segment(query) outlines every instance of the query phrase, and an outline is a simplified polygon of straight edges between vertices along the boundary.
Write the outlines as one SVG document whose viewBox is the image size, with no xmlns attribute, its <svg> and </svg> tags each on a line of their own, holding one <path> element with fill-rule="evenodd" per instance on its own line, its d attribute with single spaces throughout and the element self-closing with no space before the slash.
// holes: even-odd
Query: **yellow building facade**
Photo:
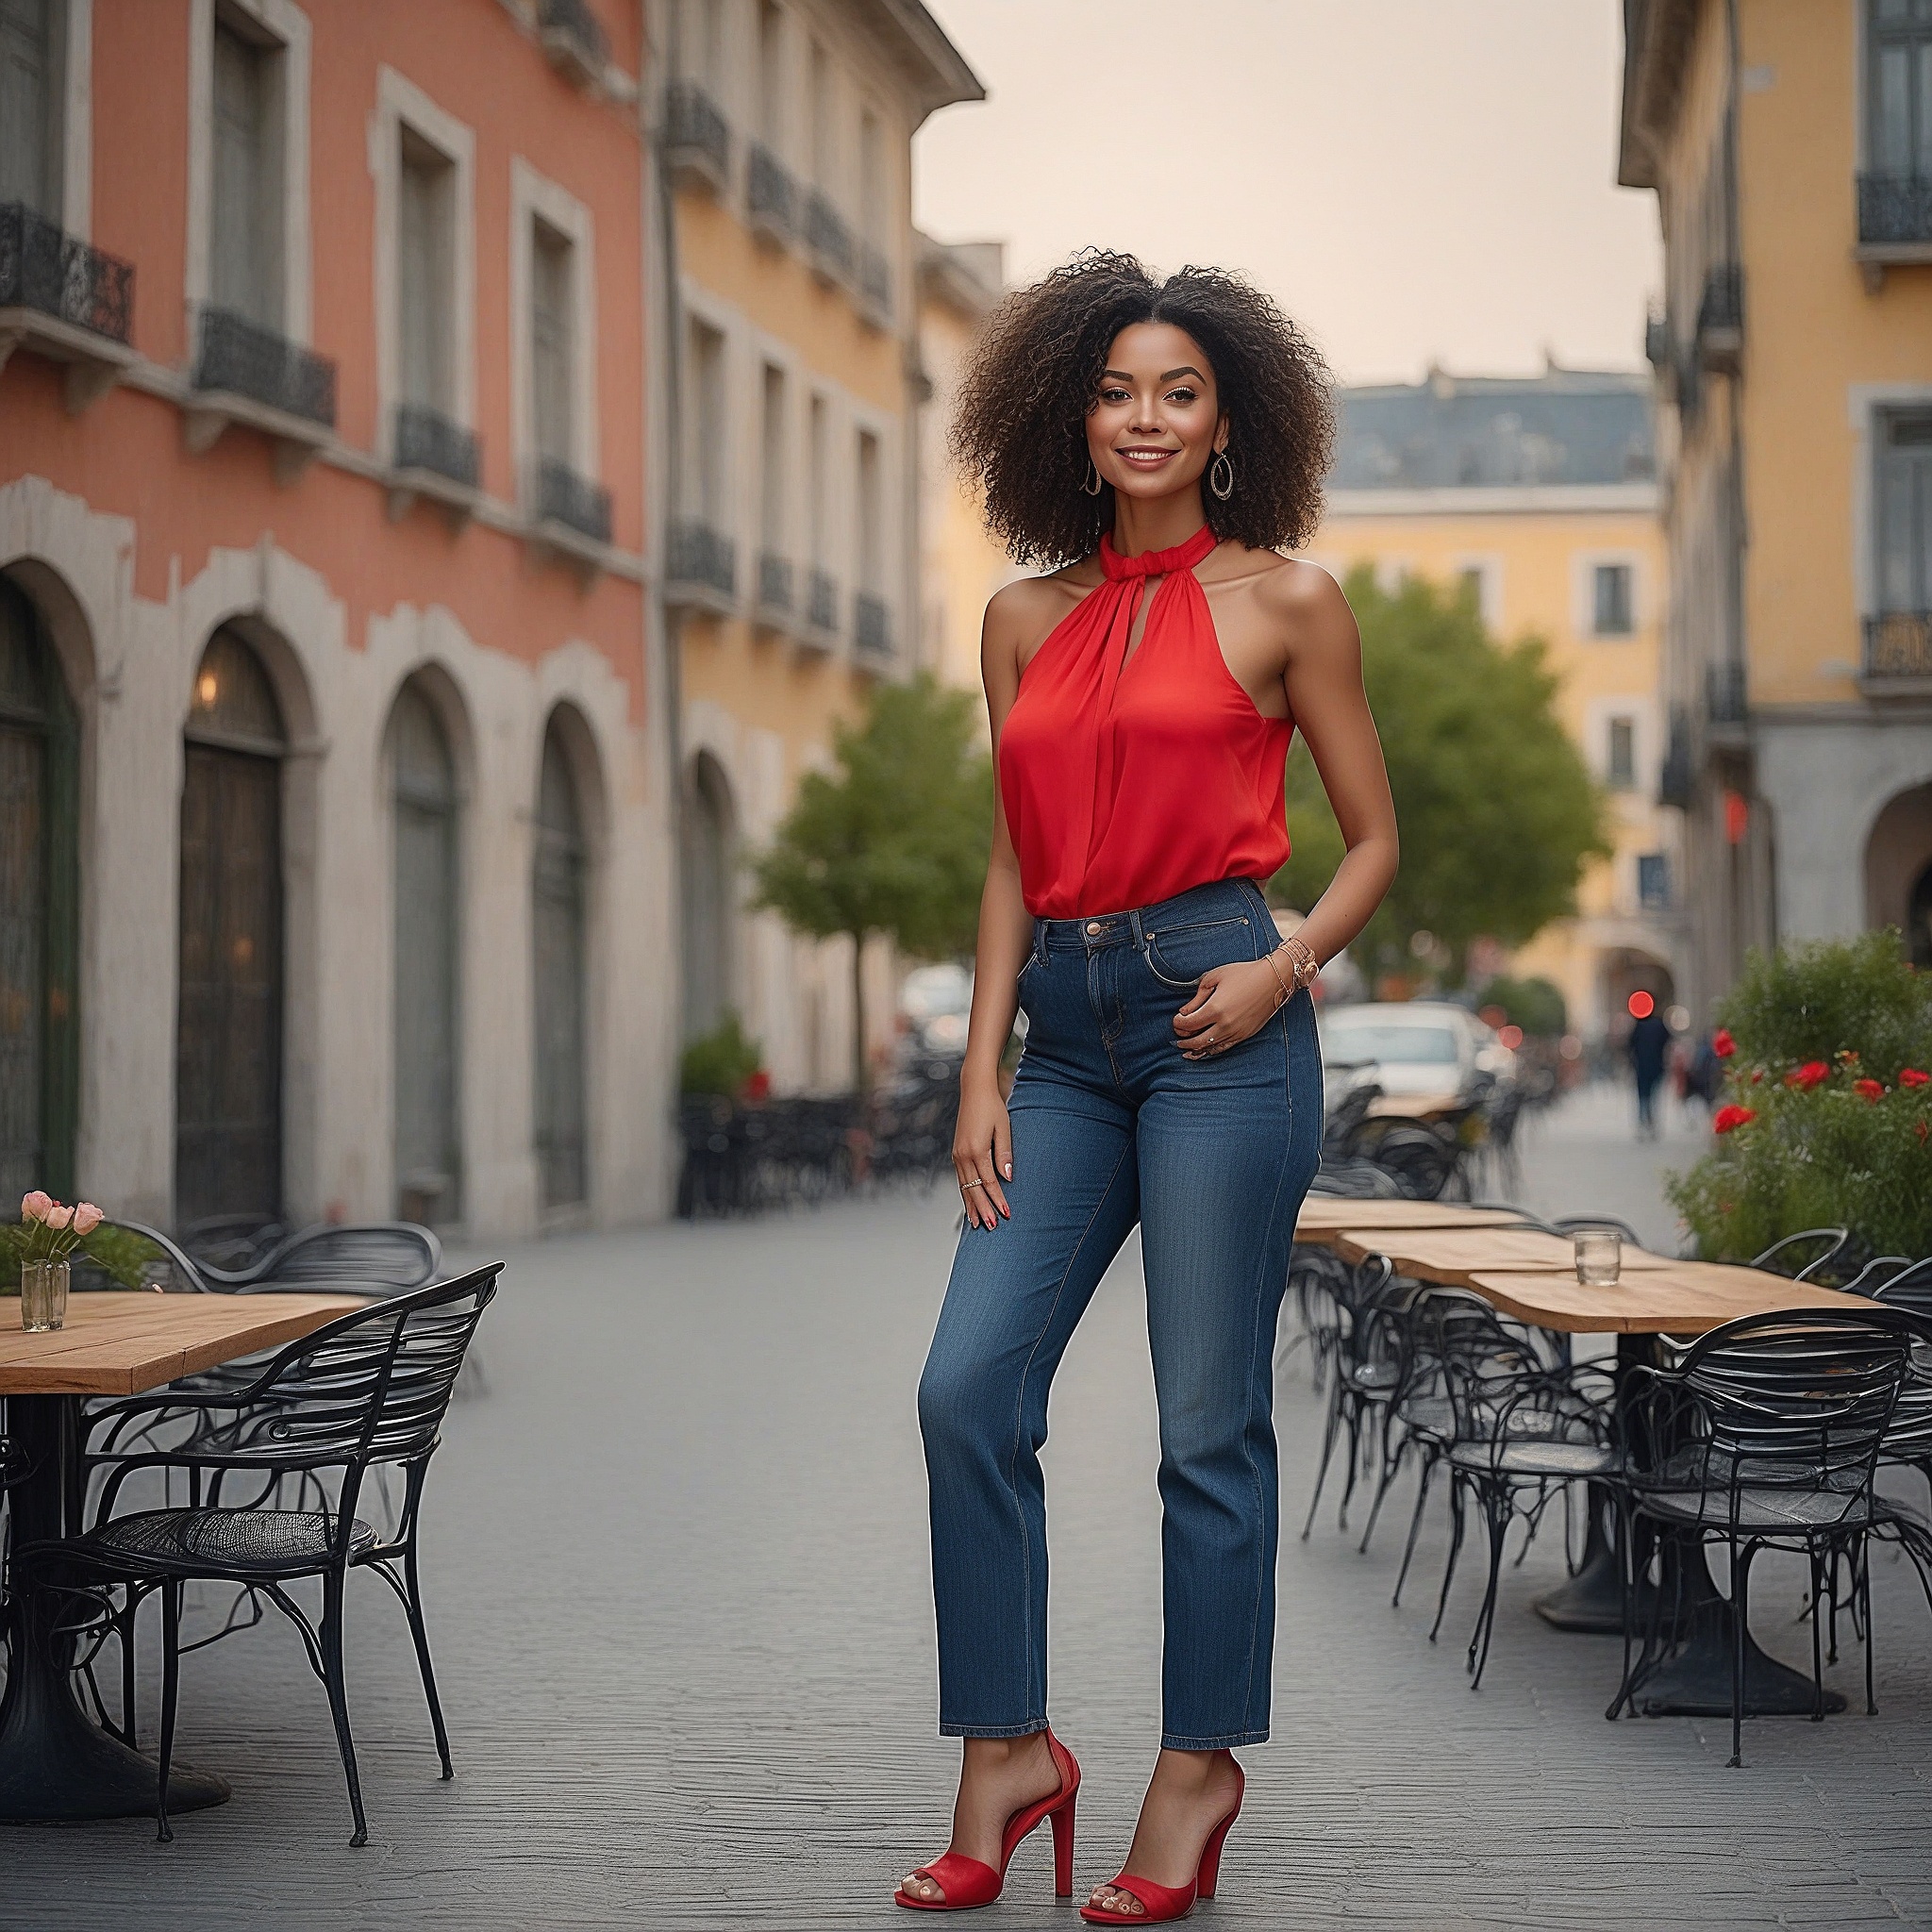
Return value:
<svg viewBox="0 0 1932 1932">
<path fill-rule="evenodd" d="M 1900 924 L 1921 963 L 1932 964 L 1932 7 L 1916 0 L 1628 0 L 1619 180 L 1656 191 L 1666 250 L 1666 297 L 1646 339 L 1663 405 L 1662 470 L 1673 593 L 1662 655 L 1671 737 L 1663 777 L 1686 883 L 1691 997 L 1723 991 L 1752 945 Z"/>
<path fill-rule="evenodd" d="M 661 0 L 652 12 L 669 73 L 658 132 L 668 191 L 661 218 L 674 325 L 658 379 L 664 398 L 661 586 L 679 691 L 683 1029 L 692 1039 L 737 1012 L 780 1090 L 837 1088 L 849 1079 L 853 1014 L 850 941 L 807 941 L 748 905 L 744 857 L 768 841 L 806 772 L 827 764 L 837 725 L 860 714 L 872 685 L 910 673 L 920 636 L 918 266 L 910 212 L 910 137 L 935 108 L 982 97 L 974 74 L 917 0 Z M 867 962 L 868 1020 L 880 1044 L 891 1026 L 892 962 L 882 945 Z"/>
<path fill-rule="evenodd" d="M 1549 977 L 1563 992 L 1572 1029 L 1601 1037 L 1637 986 L 1669 997 L 1676 992 L 1681 910 L 1656 797 L 1666 736 L 1657 697 L 1661 622 L 1667 594 L 1647 383 L 1641 376 L 1553 369 L 1541 378 L 1463 378 L 1434 370 L 1424 384 L 1347 389 L 1339 393 L 1341 430 L 1324 525 L 1307 555 L 1340 576 L 1366 562 L 1388 589 L 1413 575 L 1472 593 L 1489 631 L 1499 640 L 1541 637 L 1559 683 L 1558 713 L 1605 791 L 1612 857 L 1591 864 L 1579 887 L 1576 917 L 1556 922 L 1512 958 L 1509 971 Z"/>
</svg>

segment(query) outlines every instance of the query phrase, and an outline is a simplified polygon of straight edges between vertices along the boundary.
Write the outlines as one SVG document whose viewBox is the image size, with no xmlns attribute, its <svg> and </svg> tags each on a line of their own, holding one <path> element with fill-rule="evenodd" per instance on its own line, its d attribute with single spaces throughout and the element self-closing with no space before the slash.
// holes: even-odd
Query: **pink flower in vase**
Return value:
<svg viewBox="0 0 1932 1932">
<path fill-rule="evenodd" d="M 58 1204 L 53 1204 L 43 1218 L 50 1229 L 65 1232 L 73 1222 L 75 1211 L 72 1208 Z"/>
<path fill-rule="evenodd" d="M 73 1229 L 78 1237 L 85 1238 L 100 1225 L 105 1218 L 104 1211 L 92 1203 L 83 1201 L 75 1208 L 73 1218 Z"/>
<path fill-rule="evenodd" d="M 34 1190 L 24 1195 L 22 1203 L 22 1222 L 44 1222 L 55 1206 L 51 1197 L 43 1191 Z"/>
</svg>

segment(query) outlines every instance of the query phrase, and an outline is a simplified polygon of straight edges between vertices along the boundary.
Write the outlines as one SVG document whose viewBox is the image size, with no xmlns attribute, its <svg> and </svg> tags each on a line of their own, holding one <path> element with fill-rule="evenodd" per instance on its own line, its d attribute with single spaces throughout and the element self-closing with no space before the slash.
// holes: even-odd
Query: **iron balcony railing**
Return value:
<svg viewBox="0 0 1932 1932">
<path fill-rule="evenodd" d="M 790 613 L 793 607 L 793 566 L 788 558 L 771 550 L 763 550 L 758 558 L 758 603 L 761 608 L 778 613 Z"/>
<path fill-rule="evenodd" d="M 859 291 L 864 300 L 880 318 L 890 319 L 892 312 L 892 289 L 891 265 L 884 252 L 874 245 L 867 244 L 859 251 Z"/>
<path fill-rule="evenodd" d="M 25 307 L 126 345 L 129 334 L 134 276 L 133 266 L 66 234 L 60 227 L 20 201 L 0 204 L 0 308 Z"/>
<path fill-rule="evenodd" d="M 1860 174 L 1857 183 L 1858 241 L 1861 245 L 1877 246 L 1932 242 L 1932 176 Z"/>
<path fill-rule="evenodd" d="M 440 475 L 472 489 L 478 487 L 480 472 L 478 437 L 438 411 L 425 406 L 406 403 L 396 406 L 394 420 L 394 466 L 400 470 L 419 469 Z"/>
<path fill-rule="evenodd" d="M 1864 676 L 1873 679 L 1932 679 L 1932 610 L 1890 611 L 1866 618 L 1864 625 Z"/>
<path fill-rule="evenodd" d="M 1695 338 L 1698 359 L 1705 367 L 1722 373 L 1735 372 L 1741 347 L 1743 321 L 1743 281 L 1741 268 L 1736 264 L 1720 264 L 1708 270 L 1696 319 Z"/>
<path fill-rule="evenodd" d="M 761 143 L 754 143 L 748 151 L 747 198 L 749 213 L 755 222 L 788 238 L 795 232 L 797 217 L 797 192 L 791 175 L 770 150 Z"/>
<path fill-rule="evenodd" d="M 230 310 L 210 307 L 201 310 L 198 354 L 192 380 L 195 390 L 240 395 L 290 415 L 333 428 L 336 417 L 336 363 Z"/>
<path fill-rule="evenodd" d="M 722 179 L 729 168 L 729 131 L 723 113 L 704 89 L 690 81 L 674 81 L 666 88 L 663 141 L 667 161 L 674 166 L 695 160 Z"/>
<path fill-rule="evenodd" d="M 1707 666 L 1707 712 L 1709 723 L 1719 725 L 1738 725 L 1748 721 L 1746 668 L 1742 662 L 1727 661 Z"/>
<path fill-rule="evenodd" d="M 547 38 L 553 35 L 568 42 L 573 55 L 590 74 L 602 74 L 608 59 L 608 43 L 606 32 L 587 0 L 541 0 L 539 14 L 540 33 Z"/>
<path fill-rule="evenodd" d="M 555 523 L 606 545 L 611 541 L 611 500 L 609 491 L 558 459 L 540 458 L 536 471 L 536 509 L 539 523 Z"/>
<path fill-rule="evenodd" d="M 667 578 L 675 582 L 705 586 L 727 597 L 736 595 L 736 546 L 731 539 L 701 519 L 680 519 L 671 526 L 667 550 Z"/>
<path fill-rule="evenodd" d="M 816 568 L 811 571 L 808 587 L 808 623 L 815 628 L 826 632 L 836 631 L 838 625 L 838 586 L 829 573 Z"/>
<path fill-rule="evenodd" d="M 854 642 L 860 652 L 876 657 L 890 656 L 892 649 L 888 608 L 884 600 L 874 593 L 858 591 L 854 598 Z"/>
<path fill-rule="evenodd" d="M 814 190 L 807 198 L 805 208 L 805 238 L 808 245 L 824 268 L 847 280 L 852 276 L 854 265 L 854 242 L 850 228 L 824 194 Z"/>
</svg>

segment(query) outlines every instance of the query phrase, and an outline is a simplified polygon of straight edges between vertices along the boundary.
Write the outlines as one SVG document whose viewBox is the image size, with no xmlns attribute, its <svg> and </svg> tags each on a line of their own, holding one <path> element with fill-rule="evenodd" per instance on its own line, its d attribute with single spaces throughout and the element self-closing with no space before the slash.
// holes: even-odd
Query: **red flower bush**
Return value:
<svg viewBox="0 0 1932 1932">
<path fill-rule="evenodd" d="M 1866 1077 L 1857 1079 L 1854 1084 L 1854 1091 L 1869 1103 L 1875 1104 L 1883 1095 L 1886 1090 L 1880 1081 Z"/>
<path fill-rule="evenodd" d="M 1712 1052 L 1718 1058 L 1730 1058 L 1736 1053 L 1736 1043 L 1733 1036 L 1728 1028 L 1721 1027 L 1716 1030 L 1712 1040 Z"/>
<path fill-rule="evenodd" d="M 1830 1076 L 1830 1068 L 1825 1061 L 1812 1060 L 1793 1069 L 1786 1074 L 1784 1083 L 1787 1087 L 1802 1091 L 1810 1091 L 1824 1083 Z"/>
<path fill-rule="evenodd" d="M 1726 1134 L 1757 1118 L 1756 1109 L 1734 1104 L 1727 1104 L 1717 1110 L 1712 1120 L 1713 1130 L 1718 1134 Z"/>
<path fill-rule="evenodd" d="M 1921 1087 L 1932 1084 L 1932 1074 L 1911 1067 L 1901 1068 L 1898 1077 L 1901 1087 Z"/>
</svg>

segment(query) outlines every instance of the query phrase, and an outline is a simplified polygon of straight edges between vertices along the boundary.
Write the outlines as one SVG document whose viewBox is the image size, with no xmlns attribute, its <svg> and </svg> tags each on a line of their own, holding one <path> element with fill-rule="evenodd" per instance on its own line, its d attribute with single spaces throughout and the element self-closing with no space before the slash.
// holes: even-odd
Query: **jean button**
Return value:
<svg viewBox="0 0 1932 1932">
<path fill-rule="evenodd" d="M 1086 931 L 1089 936 L 1098 936 L 1102 930 L 1102 924 L 1097 920 L 1092 920 L 1087 923 Z"/>
</svg>

